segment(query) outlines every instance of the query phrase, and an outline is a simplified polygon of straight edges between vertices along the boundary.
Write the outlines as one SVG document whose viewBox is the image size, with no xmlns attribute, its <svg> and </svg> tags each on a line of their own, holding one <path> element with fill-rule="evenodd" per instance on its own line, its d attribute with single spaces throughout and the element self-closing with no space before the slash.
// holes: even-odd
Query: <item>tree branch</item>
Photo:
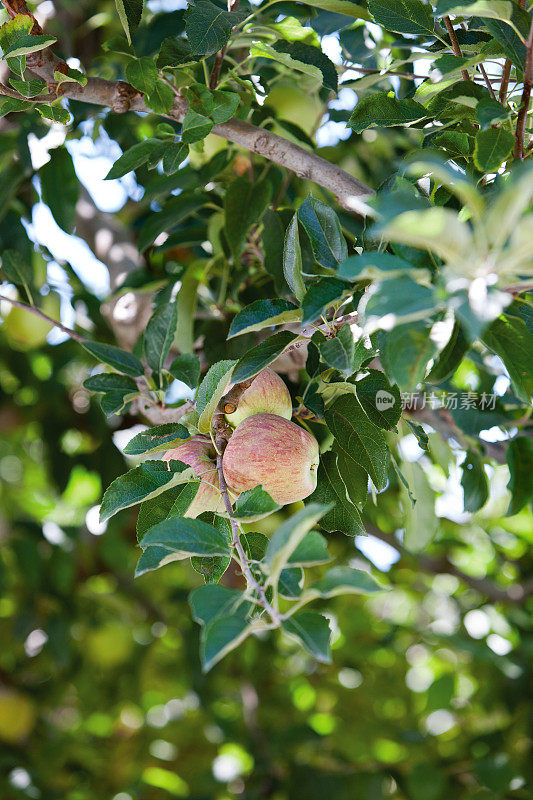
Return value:
<svg viewBox="0 0 533 800">
<path fill-rule="evenodd" d="M 457 37 L 449 16 L 444 16 L 443 19 L 449 35 L 453 52 L 455 56 L 463 58 L 463 55 L 461 49 L 458 42 Z M 461 71 L 462 76 L 465 81 L 469 81 L 470 77 L 467 70 L 465 69 Z"/>
<path fill-rule="evenodd" d="M 527 118 L 533 83 L 533 20 L 532 20 L 526 48 L 526 58 L 524 72 L 524 82 L 522 96 L 516 124 L 514 154 L 515 158 L 523 159 L 525 156 L 525 137 Z"/>
<path fill-rule="evenodd" d="M 228 122 L 213 126 L 212 133 L 247 149 L 290 170 L 301 178 L 312 181 L 333 194 L 341 206 L 347 210 L 366 216 L 366 205 L 359 199 L 375 194 L 372 189 L 337 166 L 272 132 L 258 128 L 244 121 L 233 119 Z M 92 104 L 109 107 L 118 114 L 130 110 L 150 114 L 154 113 L 146 104 L 142 93 L 123 81 L 113 81 L 89 77 L 85 86 L 70 82 L 60 85 L 60 96 Z M 60 67 L 64 70 L 65 64 L 48 49 L 27 57 L 28 68 L 48 84 L 55 84 L 54 73 Z M 182 122 L 188 110 L 188 102 L 178 94 L 170 111 L 163 116 Z M 24 0 L 1 0 L 10 15 L 21 13 L 31 15 Z"/>
<path fill-rule="evenodd" d="M 27 311 L 44 320 L 52 326 L 61 330 L 74 340 L 80 343 L 87 341 L 87 338 L 66 327 L 56 320 L 50 317 L 46 314 L 36 307 L 0 294 L 0 301 L 5 301 L 16 307 Z"/>
</svg>

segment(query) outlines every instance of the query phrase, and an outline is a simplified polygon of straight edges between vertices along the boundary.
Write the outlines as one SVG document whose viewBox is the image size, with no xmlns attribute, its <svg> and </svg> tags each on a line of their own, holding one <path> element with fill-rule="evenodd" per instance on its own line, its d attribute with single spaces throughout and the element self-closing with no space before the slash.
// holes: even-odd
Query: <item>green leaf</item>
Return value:
<svg viewBox="0 0 533 800">
<path fill-rule="evenodd" d="M 185 426 L 179 423 L 167 423 L 152 427 L 135 435 L 128 443 L 124 449 L 125 455 L 139 455 L 160 449 L 170 449 L 173 444 L 190 438 L 190 434 Z"/>
<path fill-rule="evenodd" d="M 91 376 L 85 380 L 83 386 L 90 391 L 102 393 L 113 391 L 133 392 L 137 390 L 137 386 L 132 379 L 124 375 L 113 373 L 104 372 Z"/>
<path fill-rule="evenodd" d="M 285 235 L 283 255 L 283 271 L 286 282 L 299 301 L 305 296 L 306 288 L 302 276 L 302 258 L 298 226 L 298 214 L 295 213 L 290 224 L 287 228 Z"/>
<path fill-rule="evenodd" d="M 326 572 L 323 578 L 311 585 L 305 592 L 305 596 L 312 595 L 317 598 L 322 598 L 326 599 L 343 594 L 371 594 L 383 591 L 386 589 L 376 582 L 374 578 L 367 572 L 349 567 L 334 567 Z"/>
<path fill-rule="evenodd" d="M 347 376 L 351 375 L 353 371 L 352 365 L 354 353 L 354 343 L 353 334 L 348 324 L 340 328 L 335 336 L 331 338 L 325 338 L 320 341 L 318 345 L 321 358 L 331 367 L 343 373 Z"/>
<path fill-rule="evenodd" d="M 272 184 L 265 180 L 253 183 L 244 177 L 239 177 L 231 183 L 226 193 L 224 202 L 225 220 L 225 232 L 228 243 L 235 258 L 240 256 L 244 248 L 248 232 L 251 226 L 258 223 L 270 203 L 272 191 Z"/>
<path fill-rule="evenodd" d="M 306 5 L 336 14 L 342 14 L 357 19 L 371 20 L 366 8 L 355 3 L 350 0 L 309 0 Z M 277 2 L 283 2 L 283 0 L 274 0 Z"/>
<path fill-rule="evenodd" d="M 466 512 L 476 512 L 484 506 L 489 496 L 488 480 L 483 466 L 483 462 L 479 455 L 471 449 L 467 450 L 466 457 L 462 465 L 462 475 L 461 484 L 464 494 L 464 507 Z"/>
<path fill-rule="evenodd" d="M 71 233 L 74 227 L 76 215 L 76 206 L 79 196 L 79 185 L 70 154 L 64 146 L 50 151 L 50 160 L 40 168 L 39 174 L 41 182 L 41 191 L 43 202 L 48 205 L 57 224 L 66 232 Z"/>
<path fill-rule="evenodd" d="M 137 29 L 142 17 L 143 4 L 142 0 L 115 0 L 117 11 L 129 44 L 131 44 L 132 36 Z"/>
<path fill-rule="evenodd" d="M 182 354 L 173 361 L 169 368 L 169 372 L 174 378 L 183 382 L 192 389 L 196 388 L 198 384 L 200 376 L 200 358 L 195 354 Z"/>
<path fill-rule="evenodd" d="M 250 609 L 251 605 L 248 601 L 244 601 L 243 591 L 209 584 L 193 590 L 189 595 L 189 603 L 194 621 L 203 626 L 207 625 L 219 617 L 230 615 L 235 612 L 238 607 L 245 613 Z"/>
<path fill-rule="evenodd" d="M 227 338 L 229 339 L 242 334 L 260 330 L 277 325 L 299 321 L 301 317 L 301 311 L 288 301 L 281 299 L 264 300 L 260 299 L 253 302 L 236 314 L 232 321 Z"/>
<path fill-rule="evenodd" d="M 402 400 L 398 387 L 391 384 L 383 372 L 376 370 L 369 370 L 369 374 L 355 383 L 356 393 L 358 399 L 366 414 L 372 422 L 380 428 L 389 429 L 393 428 L 400 419 L 402 412 Z"/>
<path fill-rule="evenodd" d="M 135 578 L 140 577 L 148 572 L 153 571 L 174 561 L 182 560 L 188 556 L 177 553 L 171 553 L 165 548 L 154 546 L 146 548 L 142 553 L 137 563 L 135 570 Z"/>
<path fill-rule="evenodd" d="M 396 277 L 398 274 L 405 273 L 414 272 L 414 266 L 398 256 L 385 252 L 372 251 L 363 253 L 363 254 L 349 257 L 342 263 L 339 266 L 337 273 L 340 279 L 352 281 L 367 280 L 383 280 Z"/>
<path fill-rule="evenodd" d="M 115 162 L 106 176 L 105 180 L 117 179 L 136 169 L 143 164 L 147 162 L 154 152 L 161 148 L 162 140 L 154 139 L 147 139 L 132 146 Z"/>
<path fill-rule="evenodd" d="M 229 543 L 224 535 L 213 526 L 199 520 L 180 517 L 172 519 L 166 519 L 151 528 L 140 541 L 140 545 L 143 550 L 152 545 L 164 548 L 169 551 L 187 556 L 228 556 L 231 552 Z"/>
<path fill-rule="evenodd" d="M 519 399 L 529 404 L 533 390 L 533 334 L 529 332 L 522 318 L 511 316 L 502 316 L 495 320 L 486 330 L 482 337 L 483 343 L 501 358 L 510 376 L 514 392 Z"/>
<path fill-rule="evenodd" d="M 31 102 L 22 100 L 19 100 L 15 98 L 6 98 L 4 101 L 0 102 L 0 119 L 10 113 L 22 112 L 30 109 L 33 107 Z"/>
<path fill-rule="evenodd" d="M 25 97 L 32 98 L 42 93 L 46 93 L 46 85 L 40 80 L 18 80 L 14 78 L 10 78 L 10 83 L 17 92 Z"/>
<path fill-rule="evenodd" d="M 345 259 L 348 254 L 346 242 L 343 235 L 337 215 L 333 209 L 328 205 L 309 194 L 297 211 L 297 216 L 309 237 L 315 258 L 322 267 L 336 269 L 339 263 Z"/>
<path fill-rule="evenodd" d="M 31 31 L 33 27 L 33 18 L 28 14 L 17 14 L 14 18 L 0 26 L 0 49 L 2 58 L 12 58 L 22 56 L 45 49 L 58 40 L 55 37 L 47 35 L 32 35 Z"/>
<path fill-rule="evenodd" d="M 323 663 L 331 663 L 330 644 L 331 632 L 328 621 L 323 615 L 316 612 L 308 611 L 302 611 L 290 617 L 282 623 L 282 630 L 291 637 L 297 640 L 314 658 Z"/>
<path fill-rule="evenodd" d="M 233 383 L 238 383 L 254 376 L 263 369 L 271 364 L 277 357 L 283 353 L 286 349 L 299 336 L 289 331 L 280 331 L 249 350 L 245 354 L 236 364 L 232 377 Z"/>
<path fill-rule="evenodd" d="M 426 378 L 427 382 L 438 384 L 451 377 L 458 367 L 469 348 L 469 343 L 459 322 L 455 321 L 450 338 L 445 346 L 439 354 Z"/>
<path fill-rule="evenodd" d="M 433 35 L 434 25 L 431 6 L 419 0 L 369 0 L 368 9 L 377 24 L 381 25 L 388 30 L 398 33 L 429 35 Z"/>
<path fill-rule="evenodd" d="M 349 481 L 349 473 L 354 477 L 359 486 L 353 488 L 354 493 L 361 497 L 363 490 L 365 498 L 368 490 L 368 474 L 356 464 L 354 469 L 350 469 L 350 473 L 342 471 L 343 478 L 338 466 L 338 456 L 334 451 L 322 454 L 318 471 L 317 487 L 309 499 L 311 502 L 326 503 L 330 504 L 330 509 L 323 517 L 320 522 L 321 527 L 328 531 L 339 531 L 351 536 L 364 535 L 365 531 L 360 514 L 350 497 L 344 480 Z M 353 466 L 353 460 L 347 457 L 345 460 L 349 468 Z"/>
<path fill-rule="evenodd" d="M 435 494 L 429 485 L 427 478 L 420 464 L 404 461 L 403 466 L 409 489 L 402 488 L 402 503 L 404 510 L 404 519 L 405 525 L 404 544 L 407 549 L 414 552 L 422 552 L 433 539 L 438 528 L 438 519 L 435 513 Z M 412 495 L 415 499 L 414 507 L 411 500 Z"/>
<path fill-rule="evenodd" d="M 98 360 L 113 367 L 118 371 L 133 377 L 143 376 L 144 370 L 142 363 L 131 353 L 114 346 L 96 342 L 84 341 L 82 344 L 83 348 L 93 355 Z"/>
<path fill-rule="evenodd" d="M 320 48 L 300 41 L 295 42 L 279 41 L 273 45 L 273 49 L 277 52 L 287 54 L 294 60 L 317 67 L 321 71 L 324 86 L 336 92 L 338 88 L 338 78 L 337 71 L 333 63 Z"/>
<path fill-rule="evenodd" d="M 214 106 L 210 116 L 215 124 L 222 124 L 228 121 L 234 116 L 240 102 L 240 98 L 238 94 L 234 92 L 230 92 L 216 89 L 212 93 Z"/>
<path fill-rule="evenodd" d="M 281 596 L 287 599 L 296 599 L 301 595 L 303 578 L 304 576 L 303 570 L 299 567 L 292 567 L 284 569 L 281 573 L 278 584 L 278 591 Z"/>
<path fill-rule="evenodd" d="M 0 254 L 1 262 L 1 266 L 7 280 L 17 285 L 28 286 L 32 283 L 33 277 L 33 267 L 30 259 L 24 257 L 18 252 L 14 250 L 5 250 Z"/>
<path fill-rule="evenodd" d="M 172 142 L 168 142 L 165 146 L 163 154 L 162 164 L 165 175 L 170 175 L 174 173 L 178 170 L 180 164 L 188 157 L 189 151 L 188 146 L 182 143 Z"/>
<path fill-rule="evenodd" d="M 359 102 L 349 118 L 348 125 L 357 133 L 361 133 L 368 128 L 377 127 L 403 126 L 423 119 L 427 116 L 427 112 L 423 105 L 413 100 L 405 98 L 400 100 L 390 96 L 385 92 L 380 92 L 364 98 Z"/>
<path fill-rule="evenodd" d="M 159 461 L 147 461 L 115 479 L 106 490 L 103 497 L 100 512 L 100 519 L 104 522 L 119 511 L 137 504 L 156 496 L 162 492 L 195 477 L 192 468 L 180 462 L 173 461 L 167 466 L 167 462 Z"/>
<path fill-rule="evenodd" d="M 195 496 L 199 486 L 199 481 L 192 481 L 185 484 L 178 485 L 155 496 L 148 500 L 142 502 L 140 506 L 136 525 L 137 539 L 139 542 L 147 531 L 160 522 L 171 517 L 183 516 Z"/>
<path fill-rule="evenodd" d="M 146 221 L 141 228 L 137 244 L 139 250 L 143 251 L 152 244 L 157 237 L 163 232 L 171 233 L 186 218 L 200 209 L 207 200 L 208 196 L 202 193 L 188 193 L 184 193 L 165 202 L 161 210 L 154 214 L 149 215 Z M 180 292 L 178 296 L 178 330 L 181 317 L 180 310 Z M 193 272 L 197 271 L 194 262 L 189 267 Z M 186 282 L 184 277 L 182 283 Z"/>
<path fill-rule="evenodd" d="M 510 474 L 510 478 L 507 487 L 512 494 L 512 498 L 507 513 L 508 517 L 516 514 L 529 503 L 533 502 L 533 441 L 521 435 L 510 442 L 507 450 L 506 459 Z"/>
<path fill-rule="evenodd" d="M 480 130 L 476 135 L 475 140 L 474 161 L 477 168 L 484 172 L 496 172 L 504 161 L 506 161 L 513 151 L 515 140 L 513 134 L 509 131 L 502 128 L 490 128 L 486 130 Z"/>
<path fill-rule="evenodd" d="M 328 552 L 326 539 L 321 534 L 316 531 L 310 531 L 296 547 L 290 556 L 287 563 L 306 567 L 326 563 L 332 560 L 332 556 Z"/>
<path fill-rule="evenodd" d="M 167 114 L 173 106 L 175 96 L 171 87 L 166 83 L 158 79 L 153 89 L 145 95 L 146 104 L 157 114 Z"/>
<path fill-rule="evenodd" d="M 192 110 L 189 110 L 183 121 L 182 143 L 191 144 L 202 140 L 209 134 L 213 127 L 213 121 L 207 117 Z"/>
<path fill-rule="evenodd" d="M 233 374 L 236 363 L 235 361 L 225 360 L 212 365 L 200 385 L 198 390 L 196 404 L 196 409 L 200 416 L 199 423 L 199 429 L 200 433 L 209 433 L 211 425 L 211 419 L 220 400 L 226 391 Z"/>
<path fill-rule="evenodd" d="M 170 37 L 163 40 L 157 58 L 157 68 L 160 69 L 179 67 L 187 63 L 195 60 L 191 48 L 190 43 L 185 39 L 174 37 Z"/>
<path fill-rule="evenodd" d="M 364 310 L 365 318 L 381 318 L 393 313 L 395 320 L 416 315 L 426 318 L 435 307 L 436 301 L 433 289 L 414 282 L 407 274 L 399 277 L 380 283 L 370 296 Z"/>
<path fill-rule="evenodd" d="M 265 557 L 265 564 L 270 574 L 269 582 L 275 585 L 282 569 L 289 563 L 290 557 L 307 534 L 328 511 L 330 507 L 314 503 L 311 503 L 288 519 L 274 532 L 267 546 Z"/>
<path fill-rule="evenodd" d="M 266 515 L 278 510 L 281 506 L 275 503 L 271 496 L 261 486 L 257 486 L 252 489 L 246 491 L 239 494 L 236 500 L 234 513 L 236 517 L 241 518 L 254 517 L 258 515 Z"/>
<path fill-rule="evenodd" d="M 149 93 L 154 90 L 158 76 L 158 71 L 155 63 L 152 57 L 145 56 L 141 58 L 129 61 L 125 69 L 125 76 L 127 81 L 137 89 L 144 93 Z"/>
<path fill-rule="evenodd" d="M 193 5 L 191 4 L 185 14 L 185 27 L 188 39 L 194 54 L 206 56 L 216 53 L 226 45 L 230 37 L 233 27 L 244 20 L 248 12 L 237 11 L 229 12 L 220 8 L 207 0 L 199 0 Z"/>
<path fill-rule="evenodd" d="M 200 655 L 203 672 L 207 672 L 217 663 L 246 639 L 251 634 L 252 629 L 248 621 L 242 615 L 234 615 L 229 617 L 225 616 L 216 618 L 203 629 L 201 639 Z"/>
<path fill-rule="evenodd" d="M 485 18 L 483 23 L 485 27 L 489 32 L 503 48 L 506 55 L 519 70 L 524 70 L 527 51 L 524 43 L 516 31 L 503 21 L 494 19 Z"/>
<path fill-rule="evenodd" d="M 171 302 L 158 308 L 153 314 L 147 324 L 144 334 L 144 348 L 146 360 L 149 365 L 155 372 L 160 373 L 164 366 L 165 360 L 173 343 L 177 324 L 177 307 L 175 302 Z"/>
<path fill-rule="evenodd" d="M 510 118 L 511 112 L 509 108 L 505 108 L 501 103 L 491 98 L 486 98 L 478 101 L 476 108 L 476 118 L 479 122 L 483 130 L 490 128 L 492 124 L 503 122 Z"/>
<path fill-rule="evenodd" d="M 266 271 L 274 280 L 276 290 L 279 295 L 287 294 L 288 290 L 284 277 L 284 266 L 283 261 L 284 241 L 285 231 L 280 216 L 277 212 L 268 209 L 263 216 L 263 228 L 262 245 L 264 252 L 264 267 Z"/>
<path fill-rule="evenodd" d="M 318 319 L 321 315 L 325 313 L 347 293 L 347 287 L 343 282 L 334 278 L 325 277 L 311 285 L 303 298 L 301 305 L 302 311 L 302 318 L 301 323 L 305 326 Z"/>
<path fill-rule="evenodd" d="M 387 483 L 387 470 L 389 451 L 382 431 L 369 420 L 355 396 L 351 395 L 341 395 L 325 413 L 326 422 L 338 445 L 344 452 L 346 456 L 352 460 L 367 472 L 378 490 L 384 489 Z"/>
<path fill-rule="evenodd" d="M 379 335 L 379 343 L 383 367 L 390 379 L 397 383 L 401 389 L 411 390 L 424 379 L 429 361 L 435 354 L 436 346 L 429 335 L 431 325 L 423 321 L 396 326 L 392 331 Z"/>
<path fill-rule="evenodd" d="M 42 117 L 64 125 L 68 124 L 71 118 L 69 111 L 61 106 L 56 105 L 41 104 L 37 106 L 37 111 Z"/>
<path fill-rule="evenodd" d="M 217 584 L 227 570 L 231 562 L 231 555 L 219 556 L 203 557 L 193 556 L 191 559 L 191 565 L 195 571 L 202 575 L 206 584 Z M 232 534 L 230 522 L 222 517 L 211 512 L 207 512 L 199 516 L 200 520 L 211 524 L 224 535 L 229 544 L 231 543 Z"/>
<path fill-rule="evenodd" d="M 66 74 L 57 70 L 54 73 L 54 81 L 60 85 L 64 83 L 76 83 L 84 87 L 87 83 L 87 76 L 80 71 L 69 67 Z"/>
</svg>

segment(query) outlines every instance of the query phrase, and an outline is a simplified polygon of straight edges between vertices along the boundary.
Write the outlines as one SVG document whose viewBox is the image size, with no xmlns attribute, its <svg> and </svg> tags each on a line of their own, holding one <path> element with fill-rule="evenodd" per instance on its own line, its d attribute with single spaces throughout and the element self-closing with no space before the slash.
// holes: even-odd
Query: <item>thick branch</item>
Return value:
<svg viewBox="0 0 533 800">
<path fill-rule="evenodd" d="M 237 119 L 213 127 L 212 133 L 247 149 L 290 170 L 300 177 L 311 181 L 334 194 L 341 206 L 347 210 L 366 215 L 365 204 L 358 199 L 375 194 L 372 189 L 337 166 L 274 133 L 259 128 Z M 86 86 L 70 82 L 61 85 L 61 96 L 84 102 L 109 107 L 119 114 L 129 110 L 151 114 L 155 113 L 146 105 L 142 93 L 123 81 L 110 81 L 98 78 L 88 78 Z M 48 84 L 54 84 L 54 72 L 60 67 L 64 70 L 64 63 L 49 50 L 45 50 L 28 59 L 28 68 Z M 166 116 L 181 122 L 187 112 L 188 102 L 180 95 L 176 95 L 172 108 Z M 12 4 L 8 0 L 1 0 L 9 13 Z M 17 8 L 18 13 L 30 13 L 26 7 L 24 11 Z M 23 0 L 18 0 L 17 6 L 25 6 Z"/>
</svg>

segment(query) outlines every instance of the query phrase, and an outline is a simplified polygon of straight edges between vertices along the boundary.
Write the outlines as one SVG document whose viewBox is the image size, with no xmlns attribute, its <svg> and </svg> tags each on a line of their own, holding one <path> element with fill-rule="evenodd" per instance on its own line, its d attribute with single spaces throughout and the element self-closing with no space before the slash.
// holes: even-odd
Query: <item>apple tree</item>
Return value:
<svg viewBox="0 0 533 800">
<path fill-rule="evenodd" d="M 130 536 L 118 569 L 136 553 L 137 565 L 120 578 L 132 593 L 167 584 L 174 568 L 189 576 L 188 615 L 199 627 L 201 664 L 206 673 L 231 652 L 280 645 L 326 665 L 341 650 L 331 616 L 335 608 L 387 607 L 406 574 L 384 575 L 363 561 L 365 537 L 384 543 L 412 565 L 415 582 L 429 575 L 451 578 L 453 592 L 473 592 L 474 604 L 526 605 L 533 594 L 525 543 L 531 543 L 533 342 L 533 187 L 531 101 L 533 82 L 533 17 L 527 2 L 393 0 L 229 1 L 79 3 L 2 0 L 0 114 L 1 382 L 6 431 L 6 516 L 14 524 L 81 526 L 88 508 L 100 508 L 92 527 L 119 526 Z M 41 431 L 36 434 L 31 409 L 37 409 Z M 417 787 L 401 795 L 418 800 Z"/>
</svg>

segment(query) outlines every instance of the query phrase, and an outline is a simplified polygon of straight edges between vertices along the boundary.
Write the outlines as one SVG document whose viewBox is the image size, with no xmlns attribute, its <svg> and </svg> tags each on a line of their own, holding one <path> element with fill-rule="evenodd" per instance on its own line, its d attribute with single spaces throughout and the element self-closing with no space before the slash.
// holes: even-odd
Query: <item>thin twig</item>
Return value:
<svg viewBox="0 0 533 800">
<path fill-rule="evenodd" d="M 504 65 L 501 78 L 501 82 L 499 92 L 499 102 L 503 104 L 506 102 L 507 97 L 507 93 L 511 70 L 512 64 L 511 60 L 507 58 Z"/>
<path fill-rule="evenodd" d="M 50 317 L 36 307 L 0 294 L 0 301 L 5 301 L 18 308 L 20 308 L 33 314 L 48 322 L 52 326 L 61 330 L 74 340 L 80 343 L 87 341 L 85 337 L 66 327 L 56 320 Z"/>
<path fill-rule="evenodd" d="M 214 64 L 209 81 L 209 89 L 212 90 L 216 89 L 218 82 L 221 68 L 227 49 L 227 42 L 216 55 Z M 234 0 L 234 2 L 227 0 L 227 4 L 228 12 L 232 12 L 237 10 L 239 4 L 239 0 Z"/>
<path fill-rule="evenodd" d="M 456 33 L 450 20 L 449 16 L 444 16 L 443 18 L 449 35 L 453 52 L 455 56 L 463 58 L 462 52 L 457 39 Z M 469 81 L 470 77 L 467 70 L 463 69 L 461 72 L 462 76 L 465 81 Z"/>
<path fill-rule="evenodd" d="M 256 594 L 258 599 L 258 603 L 265 609 L 271 618 L 272 622 L 279 626 L 281 619 L 280 615 L 267 599 L 264 589 L 254 576 L 251 570 L 249 562 L 241 542 L 240 535 L 242 531 L 240 525 L 234 516 L 233 509 L 229 498 L 228 489 L 225 479 L 223 469 L 223 453 L 217 453 L 217 467 L 221 492 L 232 529 L 232 536 L 233 544 L 238 555 L 240 564 L 249 586 Z"/>
<path fill-rule="evenodd" d="M 493 89 L 491 82 L 482 63 L 480 63 L 477 65 L 484 79 L 485 83 L 492 98 L 492 99 L 496 100 L 496 96 Z"/>
<path fill-rule="evenodd" d="M 0 83 L 0 94 L 5 96 L 25 102 L 36 103 L 48 103 L 58 98 L 54 93 L 46 95 L 38 95 L 31 97 L 27 97 L 14 90 L 2 83 Z"/>
<path fill-rule="evenodd" d="M 524 148 L 527 117 L 533 84 L 533 20 L 532 20 L 526 48 L 526 58 L 524 72 L 524 82 L 521 102 L 516 124 L 514 156 L 522 160 L 525 156 Z"/>
</svg>

